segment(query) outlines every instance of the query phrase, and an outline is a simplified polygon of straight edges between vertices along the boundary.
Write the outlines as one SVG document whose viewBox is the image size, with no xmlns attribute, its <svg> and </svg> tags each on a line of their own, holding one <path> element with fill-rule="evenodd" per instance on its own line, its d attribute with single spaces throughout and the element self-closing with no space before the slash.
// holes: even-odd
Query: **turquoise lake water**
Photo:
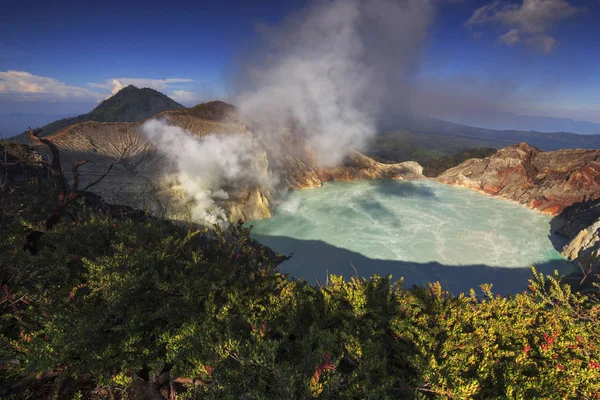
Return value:
<svg viewBox="0 0 600 400">
<path fill-rule="evenodd" d="M 440 281 L 446 288 L 455 293 L 478 287 L 481 283 L 493 283 L 496 293 L 513 293 L 525 289 L 531 275 L 530 266 L 535 265 L 539 271 L 566 273 L 573 271 L 574 266 L 562 258 L 554 248 L 549 237 L 551 217 L 528 209 L 518 204 L 484 195 L 470 190 L 426 181 L 361 181 L 328 183 L 321 188 L 291 192 L 282 202 L 271 219 L 253 222 L 253 238 L 277 251 L 293 257 L 281 265 L 281 270 L 295 277 L 324 283 L 328 274 L 369 276 L 376 274 L 386 276 L 391 273 L 395 280 L 403 277 L 406 285 Z"/>
</svg>

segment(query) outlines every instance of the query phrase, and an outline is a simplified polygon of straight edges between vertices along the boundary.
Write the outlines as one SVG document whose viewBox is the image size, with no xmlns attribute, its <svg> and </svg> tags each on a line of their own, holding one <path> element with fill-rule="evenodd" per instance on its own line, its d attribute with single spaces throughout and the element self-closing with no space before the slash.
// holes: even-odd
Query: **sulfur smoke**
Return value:
<svg viewBox="0 0 600 400">
<path fill-rule="evenodd" d="M 289 129 L 290 125 L 297 126 L 322 166 L 331 166 L 339 163 L 351 148 L 361 149 L 369 138 L 375 134 L 379 117 L 402 107 L 409 97 L 407 79 L 415 69 L 418 53 L 433 14 L 433 4 L 427 0 L 330 0 L 315 2 L 277 27 L 264 29 L 264 46 L 257 50 L 258 55 L 244 65 L 235 103 L 239 106 L 243 120 L 267 143 L 278 143 L 277 137 Z"/>
<path fill-rule="evenodd" d="M 419 50 L 433 14 L 432 0 L 318 0 L 288 18 L 279 26 L 263 28 L 261 46 L 253 50 L 253 56 L 242 63 L 236 81 L 237 87 L 233 102 L 238 106 L 240 117 L 273 159 L 279 156 L 282 135 L 298 135 L 311 151 L 320 167 L 339 164 L 351 149 L 361 149 L 369 138 L 375 134 L 378 118 L 384 114 L 401 107 L 409 96 L 406 80 L 414 70 Z M 216 203 L 229 197 L 228 189 L 242 188 L 250 182 L 265 182 L 264 174 L 251 167 L 256 143 L 246 135 L 195 137 L 181 129 L 159 121 L 150 121 L 143 125 L 142 132 L 176 167 L 181 187 L 194 203 L 193 216 L 196 221 L 226 224 L 226 214 Z"/>
<path fill-rule="evenodd" d="M 164 154 L 172 165 L 175 172 L 175 180 L 180 190 L 189 196 L 192 219 L 197 222 L 224 227 L 228 225 L 226 213 L 216 202 L 229 199 L 228 189 L 253 185 L 268 185 L 268 178 L 257 162 L 257 155 L 260 151 L 255 140 L 249 134 L 223 135 L 225 136 L 212 135 L 197 137 L 178 127 L 161 120 L 150 120 L 142 125 L 141 132 L 157 149 L 160 153 Z"/>
</svg>

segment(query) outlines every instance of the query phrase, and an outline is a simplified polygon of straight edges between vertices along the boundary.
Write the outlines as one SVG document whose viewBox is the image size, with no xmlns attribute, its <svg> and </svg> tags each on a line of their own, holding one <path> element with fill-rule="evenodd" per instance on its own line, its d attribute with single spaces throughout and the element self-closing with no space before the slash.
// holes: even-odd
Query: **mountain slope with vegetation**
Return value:
<svg viewBox="0 0 600 400">
<path fill-rule="evenodd" d="M 477 148 L 475 149 L 467 150 L 454 155 L 431 159 L 422 163 L 423 169 L 423 174 L 428 177 L 436 177 L 445 171 L 459 165 L 465 161 L 474 158 L 485 158 L 495 154 L 497 150 L 493 148 Z"/>
<path fill-rule="evenodd" d="M 75 117 L 58 120 L 44 126 L 40 134 L 41 137 L 48 136 L 72 125 L 89 121 L 104 122 L 139 122 L 164 111 L 185 109 L 185 107 L 171 99 L 165 95 L 151 88 L 140 88 L 130 85 L 120 90 L 119 92 L 105 100 L 90 112 Z M 22 140 L 27 133 L 18 136 Z"/>
</svg>

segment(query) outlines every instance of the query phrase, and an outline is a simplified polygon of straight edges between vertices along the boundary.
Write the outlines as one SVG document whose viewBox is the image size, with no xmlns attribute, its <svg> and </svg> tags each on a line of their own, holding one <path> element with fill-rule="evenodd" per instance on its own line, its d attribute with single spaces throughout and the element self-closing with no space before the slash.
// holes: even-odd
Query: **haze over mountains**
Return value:
<svg viewBox="0 0 600 400">
<path fill-rule="evenodd" d="M 490 147 L 499 148 L 524 141 L 543 150 L 555 150 L 563 148 L 582 148 L 591 149 L 600 148 L 600 135 L 583 135 L 557 130 L 553 133 L 521 130 L 499 130 L 468 126 L 430 117 L 408 113 L 399 113 L 387 116 L 385 121 L 378 126 L 380 132 L 369 144 L 367 152 L 375 156 L 396 161 L 403 161 L 414 158 L 422 162 L 423 156 L 421 150 L 426 149 L 427 157 L 446 156 L 477 147 Z M 224 115 L 205 115 L 206 107 L 193 107 L 188 109 L 158 91 L 148 88 L 139 88 L 132 85 L 126 87 L 113 96 L 104 101 L 89 113 L 55 121 L 43 126 L 41 136 L 48 136 L 72 125 L 88 121 L 105 122 L 139 122 L 165 111 L 186 110 L 188 114 L 201 118 L 218 119 Z M 207 108 L 215 112 L 231 112 L 235 107 L 227 105 L 218 109 Z M 31 116 L 31 121 L 25 125 L 37 126 L 40 116 Z M 557 119 L 557 127 L 562 119 Z M 587 123 L 592 127 L 597 124 Z"/>
<path fill-rule="evenodd" d="M 600 123 L 566 118 L 550 117 L 526 115 L 518 115 L 513 113 L 497 111 L 493 113 L 483 113 L 479 115 L 473 115 L 460 117 L 439 115 L 438 118 L 459 124 L 490 129 L 507 130 L 517 130 L 547 132 L 570 132 L 580 134 L 600 134 Z"/>
<path fill-rule="evenodd" d="M 31 126 L 44 126 L 54 121 L 74 117 L 78 114 L 71 113 L 49 114 L 24 113 L 15 112 L 16 113 L 0 114 L 0 138 L 11 137 L 17 133 L 22 132 L 24 127 Z"/>
<path fill-rule="evenodd" d="M 498 149 L 506 147 L 516 143 L 525 142 L 544 151 L 581 148 L 586 149 L 600 149 L 600 135 L 585 135 L 559 131 L 553 132 L 545 132 L 518 130 L 496 130 L 463 125 L 446 121 L 441 119 L 407 113 L 398 113 L 388 116 L 387 121 L 379 125 L 379 133 L 369 143 L 365 150 L 366 154 L 380 160 L 399 162 L 410 160 L 420 162 L 427 170 L 431 161 L 443 158 L 451 158 L 459 153 L 468 152 L 472 157 L 477 156 L 469 150 L 476 149 L 493 148 Z"/>
</svg>

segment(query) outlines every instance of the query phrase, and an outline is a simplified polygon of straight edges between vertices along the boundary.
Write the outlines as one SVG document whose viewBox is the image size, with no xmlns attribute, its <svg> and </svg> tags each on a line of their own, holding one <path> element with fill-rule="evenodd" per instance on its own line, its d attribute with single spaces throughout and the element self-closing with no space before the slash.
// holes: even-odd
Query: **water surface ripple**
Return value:
<svg viewBox="0 0 600 400">
<path fill-rule="evenodd" d="M 404 276 L 406 284 L 422 284 L 438 280 L 455 292 L 467 290 L 484 282 L 494 283 L 498 292 L 514 292 L 526 288 L 530 265 L 549 273 L 556 269 L 562 273 L 570 272 L 574 267 L 561 257 L 551 244 L 549 237 L 551 217 L 528 209 L 518 204 L 484 195 L 470 190 L 426 181 L 361 181 L 329 183 L 318 189 L 296 191 L 289 194 L 278 208 L 273 219 L 253 222 L 253 237 L 279 252 L 286 254 L 294 253 L 292 259 L 280 265 L 282 270 L 311 281 L 324 281 L 327 273 L 353 275 L 355 268 L 359 275 L 368 277 L 374 273 L 382 275 L 392 274 L 395 280 Z"/>
</svg>

